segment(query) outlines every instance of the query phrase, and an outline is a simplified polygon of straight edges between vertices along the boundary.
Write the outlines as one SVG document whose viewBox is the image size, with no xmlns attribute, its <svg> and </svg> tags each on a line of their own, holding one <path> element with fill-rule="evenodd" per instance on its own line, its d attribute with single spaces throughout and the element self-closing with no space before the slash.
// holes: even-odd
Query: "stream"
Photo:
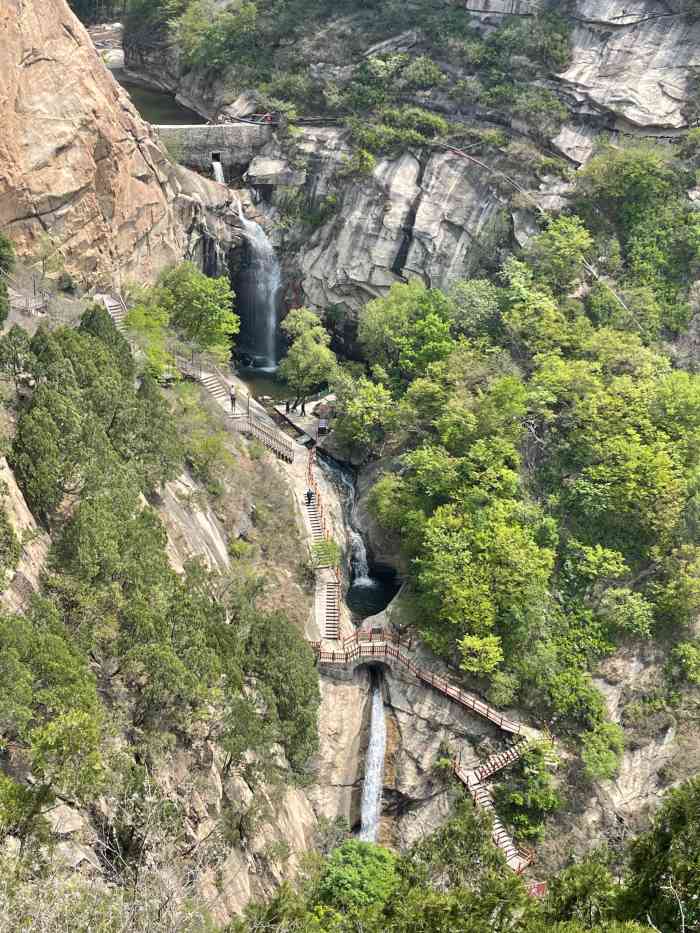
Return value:
<svg viewBox="0 0 700 933">
<path fill-rule="evenodd" d="M 399 588 L 393 569 L 376 564 L 369 559 L 365 542 L 358 525 L 356 510 L 356 477 L 352 468 L 336 460 L 321 449 L 317 450 L 317 461 L 320 468 L 338 491 L 346 523 L 349 529 L 350 547 L 349 560 L 350 586 L 346 595 L 346 603 L 357 622 L 383 611 L 397 593 Z"/>
<path fill-rule="evenodd" d="M 378 567 L 369 559 L 365 541 L 358 526 L 356 480 L 355 472 L 347 465 L 336 460 L 323 450 L 317 448 L 317 463 L 327 479 L 337 490 L 348 530 L 350 586 L 345 600 L 352 613 L 356 624 L 384 610 L 398 592 L 398 585 L 393 570 Z M 370 667 L 371 689 L 371 707 L 368 744 L 365 761 L 361 803 L 361 823 L 359 838 L 364 841 L 375 842 L 380 822 L 386 745 L 386 725 L 383 694 L 383 677 L 380 667 Z"/>
<path fill-rule="evenodd" d="M 112 74 L 119 84 L 127 91 L 134 106 L 142 118 L 151 124 L 176 125 L 201 125 L 207 122 L 202 116 L 177 102 L 174 96 L 166 92 L 152 89 L 133 83 L 122 69 L 112 68 Z"/>
</svg>

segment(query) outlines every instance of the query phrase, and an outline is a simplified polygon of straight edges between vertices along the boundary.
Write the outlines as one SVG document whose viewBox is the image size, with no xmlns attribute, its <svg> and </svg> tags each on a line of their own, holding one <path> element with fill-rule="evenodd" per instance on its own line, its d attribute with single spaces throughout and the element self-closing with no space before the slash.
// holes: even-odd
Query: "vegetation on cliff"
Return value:
<svg viewBox="0 0 700 933">
<path fill-rule="evenodd" d="M 31 339 L 13 329 L 0 339 L 1 359 L 21 357 L 22 381 L 33 388 L 15 400 L 17 423 L 9 457 L 27 501 L 51 533 L 52 545 L 41 593 L 34 596 L 23 614 L 0 614 L 0 851 L 9 839 L 20 842 L 18 877 L 34 877 L 48 834 L 47 812 L 60 801 L 94 810 L 100 798 L 111 802 L 101 817 L 106 872 L 117 885 L 130 885 L 138 878 L 155 817 L 147 802 L 163 790 L 147 788 L 167 749 L 207 740 L 217 746 L 225 774 L 237 774 L 254 790 L 259 783 L 302 778 L 317 743 L 318 686 L 313 656 L 297 627 L 281 612 L 262 609 L 264 589 L 251 561 L 239 559 L 229 577 L 211 572 L 197 559 L 189 562 L 180 576 L 169 566 L 166 531 L 154 507 L 164 483 L 180 474 L 192 439 L 155 381 L 147 374 L 138 375 L 129 347 L 104 310 L 88 309 L 77 329 L 40 327 Z M 226 815 L 213 839 L 246 834 L 244 809 Z M 186 849 L 181 830 L 163 829 L 163 844 L 174 860 Z M 157 813 L 178 805 L 163 795 Z"/>
<path fill-rule="evenodd" d="M 564 69 L 569 59 L 569 22 L 552 8 L 528 17 L 508 17 L 485 37 L 471 25 L 469 13 L 450 3 L 414 2 L 407 13 L 405 3 L 383 0 L 358 5 L 357 0 L 262 0 L 219 7 L 210 0 L 131 0 L 126 23 L 125 43 L 135 45 L 154 33 L 166 36 L 180 48 L 184 67 L 202 74 L 205 79 L 224 76 L 231 102 L 245 89 L 256 88 L 266 109 L 284 112 L 289 117 L 323 115 L 345 120 L 361 153 L 395 151 L 464 130 L 450 125 L 441 114 L 446 110 L 496 109 L 528 122 L 536 133 L 546 133 L 563 121 L 567 109 L 543 83 L 548 73 Z M 409 27 L 417 31 L 413 39 L 366 56 L 367 48 L 404 32 Z M 317 51 L 314 35 L 332 33 L 331 47 L 322 58 L 328 67 L 314 68 Z"/>
<path fill-rule="evenodd" d="M 398 858 L 377 846 L 352 840 L 344 843 L 325 860 L 311 861 L 305 878 L 296 890 L 285 887 L 267 904 L 250 906 L 242 922 L 232 924 L 233 933 L 310 933 L 348 933 L 359 930 L 369 933 L 481 933 L 485 930 L 538 933 L 644 933 L 653 929 L 667 933 L 682 929 L 691 930 L 697 922 L 700 875 L 692 839 L 699 828 L 700 781 L 696 779 L 669 794 L 648 832 L 628 846 L 621 878 L 613 876 L 609 852 L 601 849 L 550 879 L 547 896 L 541 900 L 528 896 L 523 880 L 504 871 L 502 856 L 488 840 L 484 818 L 474 813 L 469 803 L 460 802 L 448 824 Z"/>
<path fill-rule="evenodd" d="M 365 458 L 384 457 L 387 467 L 371 493 L 371 506 L 381 525 L 394 534 L 408 565 L 417 604 L 416 624 L 426 644 L 443 657 L 454 660 L 502 706 L 520 701 L 555 723 L 560 734 L 578 735 L 588 777 L 610 777 L 624 746 L 620 729 L 606 722 L 604 701 L 590 680 L 589 669 L 621 645 L 652 639 L 669 653 L 669 692 L 686 676 L 692 681 L 697 647 L 692 628 L 698 609 L 698 552 L 695 518 L 700 450 L 700 378 L 668 346 L 689 321 L 688 287 L 698 266 L 700 225 L 684 193 L 699 157 L 692 137 L 679 152 L 642 146 L 603 149 L 578 176 L 573 213 L 543 220 L 543 229 L 519 256 L 509 258 L 494 281 L 473 280 L 458 284 L 448 295 L 414 281 L 396 286 L 361 310 L 357 335 L 367 368 L 361 375 L 347 369 L 338 381 L 337 437 Z"/>
</svg>

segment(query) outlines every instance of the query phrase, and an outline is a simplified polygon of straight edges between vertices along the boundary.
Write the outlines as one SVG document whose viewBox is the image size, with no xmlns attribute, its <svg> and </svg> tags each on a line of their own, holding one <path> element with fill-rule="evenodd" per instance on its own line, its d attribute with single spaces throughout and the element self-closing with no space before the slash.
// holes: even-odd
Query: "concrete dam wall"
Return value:
<svg viewBox="0 0 700 933">
<path fill-rule="evenodd" d="M 175 161 L 196 170 L 210 172 L 212 168 L 212 161 L 220 161 L 226 175 L 237 174 L 244 170 L 256 154 L 272 139 L 274 127 L 268 124 L 233 123 L 216 125 L 155 125 L 154 129 Z"/>
</svg>

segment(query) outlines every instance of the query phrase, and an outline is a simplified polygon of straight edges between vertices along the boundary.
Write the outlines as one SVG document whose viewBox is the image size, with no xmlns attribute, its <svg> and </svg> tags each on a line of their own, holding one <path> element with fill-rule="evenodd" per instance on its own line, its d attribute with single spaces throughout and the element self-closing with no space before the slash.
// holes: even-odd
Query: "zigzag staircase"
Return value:
<svg viewBox="0 0 700 933">
<path fill-rule="evenodd" d="M 357 632 L 342 641 L 342 650 L 326 650 L 321 642 L 312 643 L 320 664 L 345 667 L 364 663 L 368 660 L 380 660 L 391 665 L 397 664 L 413 673 L 418 679 L 465 708 L 488 720 L 510 735 L 519 737 L 517 741 L 504 751 L 493 754 L 477 768 L 471 770 L 463 769 L 457 758 L 453 764 L 454 773 L 468 790 L 476 806 L 488 811 L 492 819 L 492 840 L 504 854 L 508 866 L 519 875 L 534 861 L 534 853 L 519 848 L 498 817 L 490 791 L 485 782 L 494 775 L 519 760 L 529 744 L 529 740 L 521 734 L 521 724 L 506 717 L 493 707 L 449 683 L 446 679 L 419 667 L 409 656 L 399 649 L 406 643 L 392 633 L 383 630 L 379 632 Z M 546 891 L 546 884 L 534 882 L 527 887 L 532 896 L 542 896 Z"/>
</svg>

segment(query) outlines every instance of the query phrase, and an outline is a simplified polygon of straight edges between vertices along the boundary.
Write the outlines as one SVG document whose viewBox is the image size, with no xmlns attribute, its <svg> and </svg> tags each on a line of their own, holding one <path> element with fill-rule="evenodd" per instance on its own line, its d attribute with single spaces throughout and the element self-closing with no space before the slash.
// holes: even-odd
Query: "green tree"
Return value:
<svg viewBox="0 0 700 933">
<path fill-rule="evenodd" d="M 449 295 L 453 305 L 451 320 L 452 331 L 455 336 L 479 337 L 493 333 L 499 319 L 499 289 L 487 279 L 471 279 L 456 283 L 451 289 Z"/>
<path fill-rule="evenodd" d="M 30 349 L 30 338 L 27 331 L 15 324 L 8 332 L 0 336 L 0 372 L 6 378 L 12 380 L 17 390 L 21 381 L 21 377 L 31 372 L 33 365 L 33 359 Z"/>
<path fill-rule="evenodd" d="M 333 851 L 323 867 L 318 884 L 318 898 L 320 902 L 341 911 L 355 912 L 363 908 L 384 903 L 390 896 L 396 884 L 396 856 L 388 850 L 371 843 L 350 839 Z"/>
<path fill-rule="evenodd" d="M 669 791 L 660 809 L 653 817 L 650 829 L 633 841 L 629 849 L 628 867 L 622 901 L 622 915 L 631 919 L 648 919 L 658 928 L 664 930 L 680 929 L 684 921 L 686 930 L 691 930 L 700 923 L 700 865 L 698 853 L 697 838 L 700 827 L 700 778 L 693 778 L 681 786 Z"/>
<path fill-rule="evenodd" d="M 450 334 L 450 323 L 454 315 L 452 304 L 443 293 L 436 289 L 428 289 L 417 279 L 405 284 L 394 284 L 386 296 L 369 302 L 361 311 L 358 327 L 358 340 L 366 357 L 375 365 L 383 367 L 398 386 L 424 373 L 429 364 L 446 358 L 455 346 Z"/>
<path fill-rule="evenodd" d="M 167 348 L 168 335 L 167 330 L 170 320 L 169 312 L 158 303 L 157 293 L 145 291 L 139 296 L 139 300 L 129 310 L 125 322 L 130 332 L 135 335 L 146 357 L 146 372 L 155 379 L 161 378 L 175 367 L 174 358 Z"/>
<path fill-rule="evenodd" d="M 495 794 L 497 810 L 503 819 L 513 825 L 517 837 L 528 839 L 541 839 L 544 832 L 543 820 L 547 815 L 561 806 L 562 800 L 555 787 L 548 759 L 552 749 L 545 743 L 534 743 L 530 742 L 521 757 L 511 769 L 504 783 L 497 786 Z"/>
<path fill-rule="evenodd" d="M 365 458 L 382 453 L 384 442 L 394 426 L 396 418 L 396 408 L 394 399 L 388 389 L 363 377 L 357 381 L 342 381 L 338 393 L 338 413 L 334 425 L 334 436 L 343 444 L 351 448 L 356 448 Z"/>
<path fill-rule="evenodd" d="M 289 386 L 295 396 L 295 405 L 301 401 L 302 405 L 312 390 L 333 381 L 337 371 L 337 363 L 335 355 L 329 347 L 330 337 L 315 313 L 305 308 L 291 310 L 282 323 L 281 328 L 293 341 L 279 368 L 279 375 Z"/>
<path fill-rule="evenodd" d="M 230 358 L 233 338 L 239 331 L 240 323 L 238 316 L 233 312 L 234 295 L 227 277 L 211 278 L 203 274 L 191 263 L 184 263 L 160 275 L 158 296 L 159 303 L 167 313 L 170 324 L 199 350 L 211 352 L 219 358 L 226 360 Z"/>
<path fill-rule="evenodd" d="M 586 775 L 590 780 L 611 779 L 618 770 L 624 748 L 624 733 L 620 726 L 614 723 L 604 722 L 597 725 L 593 730 L 585 732 L 581 735 L 581 742 L 582 748 L 581 755 L 585 768 Z"/>
<path fill-rule="evenodd" d="M 574 920 L 582 923 L 587 928 L 610 922 L 615 916 L 620 887 L 614 878 L 611 869 L 611 855 L 606 849 L 598 849 L 577 863 L 561 871 L 549 880 L 544 908 L 545 917 L 551 923 Z"/>
<path fill-rule="evenodd" d="M 571 289 L 583 272 L 587 254 L 593 245 L 592 237 L 578 217 L 562 216 L 549 221 L 545 231 L 528 242 L 525 252 L 529 264 L 533 267 L 536 277 L 542 280 L 557 293 L 563 293 Z"/>
<path fill-rule="evenodd" d="M 10 304 L 7 280 L 8 275 L 13 271 L 15 263 L 15 257 L 14 248 L 11 240 L 5 235 L 0 233 L 0 326 L 6 320 L 10 310 Z"/>
</svg>

